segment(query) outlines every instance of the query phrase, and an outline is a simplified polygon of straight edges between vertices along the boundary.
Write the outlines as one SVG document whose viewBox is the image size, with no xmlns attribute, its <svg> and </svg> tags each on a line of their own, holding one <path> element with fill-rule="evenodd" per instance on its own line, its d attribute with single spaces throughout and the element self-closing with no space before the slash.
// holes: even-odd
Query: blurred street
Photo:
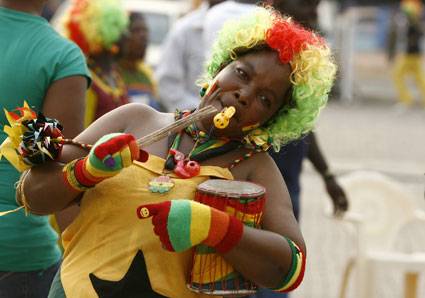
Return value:
<svg viewBox="0 0 425 298">
<path fill-rule="evenodd" d="M 357 57 L 357 61 L 369 62 L 368 71 L 362 71 L 362 63 L 356 63 L 355 96 L 351 104 L 333 101 L 323 110 L 316 129 L 319 141 L 333 171 L 338 175 L 343 175 L 356 170 L 371 170 L 378 171 L 399 182 L 419 207 L 425 210 L 424 190 L 425 180 L 425 109 L 418 103 L 411 109 L 401 109 L 397 106 L 390 78 L 389 66 L 376 59 L 384 59 L 379 54 L 373 59 L 369 56 Z M 304 165 L 302 180 L 302 193 L 301 224 L 309 251 L 309 260 L 304 284 L 290 297 L 301 298 L 331 298 L 338 297 L 343 273 L 347 262 L 354 252 L 353 236 L 349 227 L 336 220 L 328 219 L 324 214 L 324 206 L 331 203 L 325 191 L 322 180 L 307 161 Z M 391 298 L 403 297 L 403 276 L 398 271 L 379 271 L 378 285 L 374 297 Z M 425 229 L 423 224 L 412 224 L 407 232 L 400 235 L 401 248 L 410 251 L 425 251 Z M 355 298 L 354 279 L 352 274 L 349 283 L 347 297 Z M 425 297 L 425 279 L 421 276 L 417 297 Z"/>
</svg>

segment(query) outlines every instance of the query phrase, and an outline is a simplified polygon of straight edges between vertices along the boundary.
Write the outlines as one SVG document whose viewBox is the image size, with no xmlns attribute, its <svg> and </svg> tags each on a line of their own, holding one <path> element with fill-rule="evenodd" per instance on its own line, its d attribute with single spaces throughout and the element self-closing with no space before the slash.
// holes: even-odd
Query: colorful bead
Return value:
<svg viewBox="0 0 425 298">
<path fill-rule="evenodd" d="M 181 178 L 186 179 L 194 177 L 198 175 L 200 171 L 200 166 L 198 162 L 191 160 L 187 160 L 183 161 L 179 161 L 176 166 L 174 170 L 174 172 L 177 176 Z"/>
</svg>

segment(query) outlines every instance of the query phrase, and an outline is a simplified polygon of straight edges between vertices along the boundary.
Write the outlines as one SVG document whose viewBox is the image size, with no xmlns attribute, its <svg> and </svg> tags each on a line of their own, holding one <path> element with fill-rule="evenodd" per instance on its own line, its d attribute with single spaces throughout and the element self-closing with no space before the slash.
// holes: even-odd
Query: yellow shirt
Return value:
<svg viewBox="0 0 425 298">
<path fill-rule="evenodd" d="M 73 298 L 98 297 L 90 279 L 90 273 L 98 279 L 106 281 L 118 281 L 124 278 L 139 251 L 143 253 L 145 263 L 151 287 L 156 292 L 167 297 L 185 298 L 208 297 L 189 291 L 186 286 L 187 278 L 190 268 L 192 254 L 191 250 L 181 253 L 169 252 L 162 248 L 159 238 L 153 233 L 153 227 L 150 219 L 140 220 L 136 214 L 136 210 L 139 205 L 159 202 L 172 199 L 193 199 L 198 185 L 211 177 L 227 179 L 233 179 L 232 175 L 228 169 L 211 166 L 202 166 L 199 176 L 188 179 L 179 179 L 173 174 L 169 175 L 176 185 L 167 193 L 162 194 L 149 192 L 148 183 L 153 179 L 161 175 L 165 160 L 156 156 L 150 155 L 149 160 L 145 163 L 136 162 L 116 176 L 99 183 L 96 187 L 86 192 L 82 200 L 80 214 L 70 226 L 63 232 L 64 258 L 61 269 L 61 279 L 67 298 Z"/>
</svg>

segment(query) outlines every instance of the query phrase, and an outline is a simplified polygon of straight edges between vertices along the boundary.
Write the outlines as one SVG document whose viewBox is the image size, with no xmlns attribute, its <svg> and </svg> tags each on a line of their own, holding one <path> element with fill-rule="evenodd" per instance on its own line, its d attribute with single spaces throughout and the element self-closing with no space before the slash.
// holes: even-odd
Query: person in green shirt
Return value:
<svg viewBox="0 0 425 298">
<path fill-rule="evenodd" d="M 33 109 L 58 120 L 63 124 L 65 137 L 75 137 L 83 128 L 83 123 L 85 104 L 85 93 L 90 81 L 84 57 L 78 46 L 58 35 L 44 18 L 40 16 L 45 0 L 0 0 L 0 107 L 11 111 L 27 102 Z M 0 297 L 47 297 L 51 282 L 61 258 L 61 253 L 57 244 L 57 235 L 49 224 L 47 216 L 26 215 L 21 210 L 0 218 Z M 3 158 L 0 162 L 0 212 L 17 208 L 14 185 L 19 178 L 19 172 Z M 2 112 L 0 118 L 0 144 L 7 136 L 1 128 L 8 122 Z"/>
</svg>

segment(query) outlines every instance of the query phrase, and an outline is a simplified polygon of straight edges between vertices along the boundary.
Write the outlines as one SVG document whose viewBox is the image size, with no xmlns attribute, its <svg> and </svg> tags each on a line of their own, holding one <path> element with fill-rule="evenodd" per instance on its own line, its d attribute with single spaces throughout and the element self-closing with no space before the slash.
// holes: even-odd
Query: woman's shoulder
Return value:
<svg viewBox="0 0 425 298">
<path fill-rule="evenodd" d="M 125 118 L 128 122 L 132 123 L 135 121 L 146 121 L 150 119 L 155 119 L 160 120 L 163 118 L 169 118 L 172 113 L 164 113 L 157 110 L 148 105 L 140 103 L 128 103 L 117 108 L 112 111 L 112 113 L 119 114 L 120 116 Z"/>
<path fill-rule="evenodd" d="M 274 187 L 278 187 L 282 185 L 283 181 L 281 174 L 274 161 L 270 155 L 266 152 L 262 152 L 256 154 L 249 159 L 246 164 L 248 174 L 248 180 L 255 183 L 262 185 L 267 188 Z"/>
<path fill-rule="evenodd" d="M 244 180 L 252 178 L 258 175 L 258 173 L 262 173 L 273 172 L 274 163 L 272 159 L 267 152 L 260 152 L 256 153 L 249 150 L 245 148 L 241 148 L 233 152 L 230 157 L 231 164 L 235 166 L 231 169 L 236 179 L 240 179 Z"/>
<path fill-rule="evenodd" d="M 125 130 L 130 133 L 136 131 L 143 129 L 143 133 L 161 128 L 173 122 L 174 121 L 174 117 L 172 113 L 166 113 L 160 112 L 149 106 L 144 104 L 136 103 L 131 103 L 118 108 L 120 109 L 119 113 L 121 117 L 125 119 Z"/>
</svg>

